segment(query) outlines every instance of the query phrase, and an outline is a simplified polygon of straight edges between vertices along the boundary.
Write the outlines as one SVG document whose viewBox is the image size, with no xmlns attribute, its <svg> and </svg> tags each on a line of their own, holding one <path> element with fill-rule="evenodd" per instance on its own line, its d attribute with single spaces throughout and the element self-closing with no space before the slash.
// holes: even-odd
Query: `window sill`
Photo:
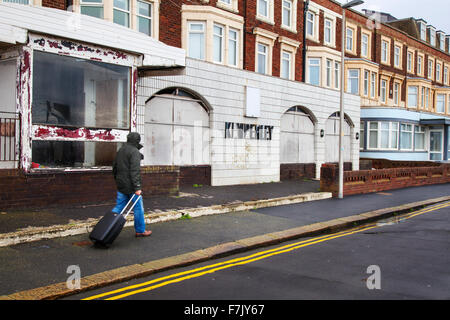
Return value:
<svg viewBox="0 0 450 320">
<path fill-rule="evenodd" d="M 93 172 L 112 172 L 112 167 L 110 166 L 105 166 L 103 167 L 89 167 L 83 168 L 79 167 L 79 168 L 74 167 L 74 168 L 67 167 L 63 168 L 51 167 L 39 168 L 35 168 L 31 169 L 28 173 L 28 175 L 50 174 L 78 173 Z"/>
</svg>

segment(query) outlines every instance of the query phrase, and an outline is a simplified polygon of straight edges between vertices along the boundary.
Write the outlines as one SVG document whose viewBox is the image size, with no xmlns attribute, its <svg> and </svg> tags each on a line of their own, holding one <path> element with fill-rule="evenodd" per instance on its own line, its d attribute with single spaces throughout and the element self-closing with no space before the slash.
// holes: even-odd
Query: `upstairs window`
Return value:
<svg viewBox="0 0 450 320">
<path fill-rule="evenodd" d="M 223 61 L 223 57 L 224 45 L 223 41 L 224 35 L 224 27 L 220 25 L 216 24 L 214 24 L 213 31 L 213 61 L 218 63 L 222 63 Z"/>
<path fill-rule="evenodd" d="M 288 28 L 292 28 L 292 19 L 293 7 L 292 0 L 283 0 L 282 3 L 282 25 Z"/>
<path fill-rule="evenodd" d="M 104 18 L 103 0 L 81 0 L 80 5 L 80 10 L 81 14 L 83 14 L 94 17 L 99 18 Z"/>
<path fill-rule="evenodd" d="M 151 3 L 141 1 L 137 1 L 137 17 L 138 31 L 146 34 L 150 36 L 152 36 L 152 20 L 153 4 Z"/>
<path fill-rule="evenodd" d="M 205 22 L 189 22 L 188 25 L 189 32 L 188 41 L 188 51 L 189 57 L 199 59 L 205 59 Z"/>
<path fill-rule="evenodd" d="M 130 11 L 129 0 L 114 0 L 113 5 L 114 6 L 113 13 L 113 22 L 123 26 L 128 27 L 130 26 Z"/>
<path fill-rule="evenodd" d="M 266 74 L 268 70 L 268 55 L 269 47 L 266 45 L 259 43 L 257 43 L 257 72 L 261 74 Z"/>
<path fill-rule="evenodd" d="M 309 11 L 308 12 L 307 14 L 306 29 L 307 27 L 306 32 L 310 37 L 315 37 L 315 15 L 313 12 Z"/>
</svg>

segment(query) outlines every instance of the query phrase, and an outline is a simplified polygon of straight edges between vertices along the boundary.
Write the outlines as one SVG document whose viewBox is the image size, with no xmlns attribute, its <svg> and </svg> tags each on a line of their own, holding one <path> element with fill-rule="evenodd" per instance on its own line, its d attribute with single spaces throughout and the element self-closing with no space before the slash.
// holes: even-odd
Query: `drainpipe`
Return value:
<svg viewBox="0 0 450 320">
<path fill-rule="evenodd" d="M 302 58 L 302 82 L 306 82 L 305 76 L 306 60 L 306 53 L 307 49 L 306 40 L 306 20 L 309 4 L 309 0 L 306 0 L 305 4 L 304 2 L 303 21 L 303 39 Z"/>
</svg>

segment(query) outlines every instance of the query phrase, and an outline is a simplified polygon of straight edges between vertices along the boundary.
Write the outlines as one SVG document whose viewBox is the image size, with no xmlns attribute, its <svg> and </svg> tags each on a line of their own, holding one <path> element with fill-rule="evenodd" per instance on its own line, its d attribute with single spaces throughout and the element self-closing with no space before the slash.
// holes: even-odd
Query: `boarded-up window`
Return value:
<svg viewBox="0 0 450 320">
<path fill-rule="evenodd" d="M 185 95 L 174 96 L 167 94 L 154 96 L 147 104 L 145 115 L 145 153 L 144 162 L 148 165 L 195 165 L 210 164 L 209 139 L 209 115 L 200 102 Z"/>
</svg>

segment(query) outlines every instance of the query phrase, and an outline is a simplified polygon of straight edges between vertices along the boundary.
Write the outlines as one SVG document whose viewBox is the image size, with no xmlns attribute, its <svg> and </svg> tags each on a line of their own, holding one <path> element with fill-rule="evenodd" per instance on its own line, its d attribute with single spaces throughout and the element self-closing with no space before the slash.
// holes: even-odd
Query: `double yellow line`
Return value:
<svg viewBox="0 0 450 320">
<path fill-rule="evenodd" d="M 170 275 L 145 282 L 96 295 L 83 299 L 84 300 L 92 300 L 102 298 L 106 300 L 115 300 L 138 294 L 143 292 L 147 292 L 167 285 L 198 277 L 218 271 L 264 259 L 276 255 L 289 252 L 301 248 L 326 241 L 350 235 L 379 227 L 378 223 L 373 223 L 329 235 L 320 236 L 272 249 L 259 252 L 243 257 L 237 258 L 214 264 Z M 397 219 L 398 222 L 429 212 L 450 206 L 450 202 L 446 202 L 406 214 Z"/>
</svg>

